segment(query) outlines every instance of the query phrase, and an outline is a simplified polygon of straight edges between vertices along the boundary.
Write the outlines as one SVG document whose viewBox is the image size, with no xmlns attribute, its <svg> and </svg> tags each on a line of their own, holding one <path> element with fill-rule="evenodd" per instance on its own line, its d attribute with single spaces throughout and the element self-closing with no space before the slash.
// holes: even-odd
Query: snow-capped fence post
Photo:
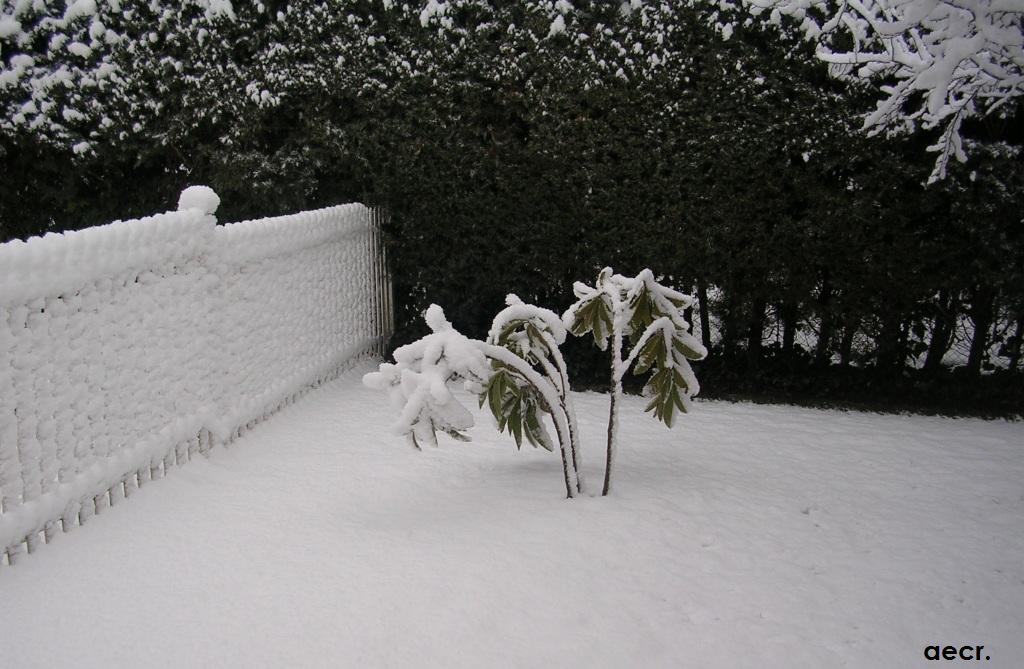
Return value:
<svg viewBox="0 0 1024 669">
<path fill-rule="evenodd" d="M 390 332 L 389 298 L 383 294 L 386 270 L 378 227 L 383 213 L 355 204 L 219 226 L 215 217 L 220 197 L 206 186 L 192 186 L 180 193 L 177 210 L 145 218 L 0 245 L 0 557 L 13 565 L 21 553 L 74 528 L 195 456 L 249 429 L 314 386 L 333 377 L 354 357 L 378 351 Z"/>
</svg>

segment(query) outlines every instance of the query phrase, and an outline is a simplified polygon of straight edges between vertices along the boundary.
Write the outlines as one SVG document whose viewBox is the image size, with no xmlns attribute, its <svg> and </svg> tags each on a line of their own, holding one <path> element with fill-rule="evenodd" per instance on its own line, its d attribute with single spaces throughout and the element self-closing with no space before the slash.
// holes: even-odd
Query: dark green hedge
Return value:
<svg viewBox="0 0 1024 669">
<path fill-rule="evenodd" d="M 927 133 L 901 139 L 868 139 L 859 132 L 859 114 L 872 105 L 872 93 L 829 79 L 803 42 L 740 27 L 727 43 L 709 29 L 701 13 L 680 12 L 669 36 L 680 57 L 673 67 L 646 78 L 621 76 L 614 64 L 626 58 L 605 42 L 594 60 L 580 43 L 543 38 L 548 22 L 511 2 L 455 18 L 468 29 L 456 50 L 449 37 L 422 30 L 416 17 L 377 16 L 368 2 L 360 18 L 387 37 L 387 51 L 362 51 L 343 78 L 294 90 L 273 108 L 238 105 L 235 114 L 166 128 L 173 141 L 112 148 L 83 163 L 28 137 L 2 137 L 0 223 L 5 238 L 89 225 L 173 207 L 179 189 L 190 183 L 208 183 L 222 196 L 221 220 L 235 220 L 354 200 L 388 207 L 387 239 L 394 272 L 398 345 L 422 335 L 421 311 L 435 301 L 464 332 L 481 337 L 508 292 L 559 311 L 572 303 L 572 281 L 591 281 L 606 264 L 625 274 L 649 267 L 678 288 L 702 296 L 717 335 L 710 358 L 699 368 L 707 397 L 749 397 L 897 409 L 1006 415 L 1021 412 L 1020 336 L 1024 311 L 1024 171 L 1019 153 L 1021 116 L 989 120 L 967 129 L 978 142 L 969 161 L 938 186 L 923 186 L 931 167 Z M 579 387 L 599 387 L 606 377 L 604 358 L 585 344 L 571 342 L 566 349 Z M 294 57 L 315 64 L 320 43 L 303 37 L 315 28 L 331 34 L 355 29 L 340 17 L 336 25 L 281 28 L 272 39 L 295 40 Z M 614 3 L 592 3 L 581 17 L 587 26 L 629 24 Z M 432 68 L 392 72 L 385 63 L 426 53 L 436 62 Z M 950 346 L 973 346 L 960 371 L 950 372 L 939 363 Z M 255 32 L 237 47 L 257 49 L 261 33 Z M 994 367 L 1012 367 L 1016 372 L 982 375 Z"/>
</svg>

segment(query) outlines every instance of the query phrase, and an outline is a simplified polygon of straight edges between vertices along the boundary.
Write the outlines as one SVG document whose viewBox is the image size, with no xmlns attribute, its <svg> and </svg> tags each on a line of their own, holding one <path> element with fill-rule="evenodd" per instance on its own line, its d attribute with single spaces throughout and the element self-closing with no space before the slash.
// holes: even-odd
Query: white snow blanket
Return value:
<svg viewBox="0 0 1024 669">
<path fill-rule="evenodd" d="M 947 665 L 1017 669 L 1024 651 L 1024 423 L 858 413 L 701 401 L 671 431 L 643 413 L 644 400 L 627 396 L 622 401 L 617 486 L 612 496 L 566 499 L 558 454 L 526 447 L 521 451 L 464 397 L 477 419 L 470 444 L 440 438 L 441 446 L 417 451 L 387 429 L 396 417 L 380 393 L 358 384 L 368 365 L 320 387 L 237 440 L 136 493 L 133 499 L 11 568 L 0 569 L 0 665 L 15 668 L 172 668 L 521 667 L 761 669 L 901 669 Z M 587 476 L 597 481 L 602 473 L 608 395 L 576 394 Z M 981 661 L 928 662 L 926 646 L 984 646 Z"/>
<path fill-rule="evenodd" d="M 213 214 L 220 199 L 207 187 L 192 187 L 183 192 L 178 211 L 82 230 L 0 245 L 0 552 L 45 529 L 50 536 L 61 519 L 65 530 L 104 506 L 126 479 L 131 487 L 213 443 L 229 440 L 306 387 L 328 377 L 345 360 L 372 349 L 385 332 L 381 311 L 382 276 L 374 212 L 360 203 L 218 227 Z"/>
</svg>

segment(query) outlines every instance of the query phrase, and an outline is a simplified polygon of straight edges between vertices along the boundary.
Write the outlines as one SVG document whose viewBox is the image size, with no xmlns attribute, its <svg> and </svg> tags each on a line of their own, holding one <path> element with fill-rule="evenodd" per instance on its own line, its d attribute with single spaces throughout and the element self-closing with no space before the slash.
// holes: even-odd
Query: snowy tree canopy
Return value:
<svg viewBox="0 0 1024 669">
<path fill-rule="evenodd" d="M 194 0 L 182 3 L 131 3 L 76 0 L 64 8 L 48 3 L 17 0 L 5 2 L 0 14 L 0 96 L 3 109 L 0 128 L 6 132 L 27 132 L 54 144 L 69 146 L 75 154 L 89 154 L 99 142 L 119 143 L 139 133 L 167 142 L 167 127 L 157 131 L 150 128 L 155 117 L 167 116 L 168 110 L 191 104 L 198 118 L 216 118 L 221 109 L 215 101 L 231 102 L 231 96 L 226 94 L 240 78 L 238 65 L 228 54 L 239 45 L 229 37 L 236 17 L 231 4 L 223 0 Z"/>
<path fill-rule="evenodd" d="M 619 4 L 622 20 L 595 35 L 622 58 L 615 73 L 626 81 L 680 68 L 688 54 L 672 45 L 683 14 L 710 9 L 709 19 L 727 41 L 739 26 L 772 25 L 786 32 L 792 28 L 816 43 L 816 53 L 836 78 L 871 81 L 882 94 L 874 110 L 864 117 L 864 129 L 871 134 L 904 134 L 920 130 L 941 130 L 937 141 L 927 149 L 938 154 L 929 183 L 944 179 L 950 158 L 966 161 L 962 124 L 966 118 L 996 114 L 1013 115 L 1014 105 L 1024 92 L 1024 4 L 1018 0 L 737 0 L 690 1 L 679 3 L 632 0 Z M 594 11 L 588 3 L 560 2 L 538 3 L 537 11 L 547 11 L 550 24 L 547 39 L 562 36 L 575 45 L 586 44 L 581 54 L 602 65 L 612 61 L 581 27 L 580 18 Z M 474 0 L 429 1 L 424 12 L 425 22 L 439 16 L 441 27 L 455 29 L 447 17 L 454 6 L 472 4 Z"/>
<path fill-rule="evenodd" d="M 265 5 L 192 0 L 184 3 L 155 0 L 144 5 L 78 0 L 66 10 L 38 2 L 7 0 L 0 13 L 0 130 L 27 133 L 86 155 L 100 144 L 122 144 L 137 136 L 171 145 L 186 134 L 214 130 L 213 139 L 227 146 L 236 141 L 245 116 L 253 110 L 278 108 L 329 88 L 360 96 L 437 86 L 453 68 L 479 69 L 477 76 L 530 92 L 542 60 L 565 78 L 583 79 L 584 88 L 637 84 L 660 75 L 683 76 L 692 68 L 692 49 L 685 45 L 683 26 L 696 9 L 684 5 L 530 0 L 519 4 L 481 0 L 429 0 L 417 3 L 289 0 L 275 12 Z M 500 53 L 489 52 L 492 44 L 500 44 Z"/>
<path fill-rule="evenodd" d="M 567 71 L 586 61 L 597 75 L 589 85 L 642 80 L 681 68 L 690 55 L 673 40 L 683 15 L 702 12 L 728 40 L 737 27 L 761 24 L 744 11 L 817 41 L 817 54 L 837 77 L 872 80 L 883 96 L 864 122 L 870 132 L 906 133 L 918 129 L 943 129 L 931 149 L 939 154 L 931 180 L 943 177 L 950 157 L 966 159 L 961 129 L 965 117 L 1010 112 L 1024 89 L 1024 37 L 1020 26 L 1024 7 L 1015 0 L 854 0 L 723 0 L 713 5 L 697 0 L 681 3 L 642 1 L 611 3 L 530 0 L 522 3 L 498 3 L 488 0 L 427 0 L 412 3 L 294 0 L 269 6 L 262 3 L 233 5 L 225 0 L 131 3 L 76 0 L 63 7 L 26 0 L 6 0 L 0 13 L 0 129 L 26 131 L 86 154 L 100 142 L 120 142 L 139 132 L 169 144 L 176 134 L 238 116 L 244 108 L 276 107 L 291 95 L 343 83 L 355 90 L 383 90 L 404 82 L 429 81 L 449 63 L 472 57 L 480 36 L 500 28 L 507 43 L 519 46 L 505 49 L 493 75 L 527 87 L 536 52 L 557 51 Z M 154 123 L 180 107 L 193 117 L 184 121 Z M 231 142 L 231 130 L 224 130 L 219 141 Z"/>
</svg>

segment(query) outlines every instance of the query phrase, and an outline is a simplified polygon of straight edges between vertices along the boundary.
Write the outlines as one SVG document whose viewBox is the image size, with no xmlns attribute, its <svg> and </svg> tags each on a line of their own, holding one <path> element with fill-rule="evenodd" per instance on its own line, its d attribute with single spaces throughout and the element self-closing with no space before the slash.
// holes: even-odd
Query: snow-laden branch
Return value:
<svg viewBox="0 0 1024 669">
<path fill-rule="evenodd" d="M 644 347 L 648 345 L 652 337 L 659 335 L 663 337 L 671 337 L 675 328 L 670 317 L 664 316 L 650 324 L 638 340 L 618 371 L 617 378 L 621 381 L 625 371 L 629 369 L 636 360 Z"/>
<path fill-rule="evenodd" d="M 394 352 L 395 363 L 383 363 L 378 371 L 365 375 L 363 381 L 369 387 L 388 391 L 392 404 L 398 415 L 394 428 L 396 433 L 408 436 L 417 449 L 421 442 L 437 446 L 436 431 L 440 430 L 458 439 L 466 439 L 463 432 L 474 424 L 472 415 L 452 394 L 449 382 L 458 379 L 481 386 L 488 381 L 493 371 L 489 361 L 479 346 L 480 342 L 469 339 L 454 329 L 446 319 L 441 308 L 433 304 L 424 316 L 433 333 Z"/>
<path fill-rule="evenodd" d="M 515 294 L 509 294 L 506 298 L 507 307 L 495 316 L 487 339 L 488 343 L 507 348 L 529 363 L 540 367 L 557 395 L 557 407 L 565 419 L 566 438 L 563 445 L 567 442 L 578 493 L 584 491 L 584 486 L 581 469 L 581 451 L 578 425 L 570 393 L 571 388 L 566 365 L 559 348 L 566 339 L 567 331 L 560 317 L 552 311 L 530 304 L 525 304 Z M 549 408 L 555 406 L 546 398 Z M 553 407 L 548 413 L 555 413 Z"/>
<path fill-rule="evenodd" d="M 795 18 L 806 36 L 817 41 L 817 57 L 830 64 L 832 74 L 876 81 L 882 94 L 875 109 L 865 117 L 864 127 L 872 134 L 942 128 L 939 140 L 928 148 L 938 155 L 929 183 L 944 178 L 950 158 L 966 161 L 961 134 L 962 121 L 968 117 L 1004 113 L 1024 95 L 1024 1 L 1010 0 L 725 0 L 728 6 L 743 6 L 756 15 L 769 10 L 769 20 L 778 23 L 783 15 Z"/>
</svg>

